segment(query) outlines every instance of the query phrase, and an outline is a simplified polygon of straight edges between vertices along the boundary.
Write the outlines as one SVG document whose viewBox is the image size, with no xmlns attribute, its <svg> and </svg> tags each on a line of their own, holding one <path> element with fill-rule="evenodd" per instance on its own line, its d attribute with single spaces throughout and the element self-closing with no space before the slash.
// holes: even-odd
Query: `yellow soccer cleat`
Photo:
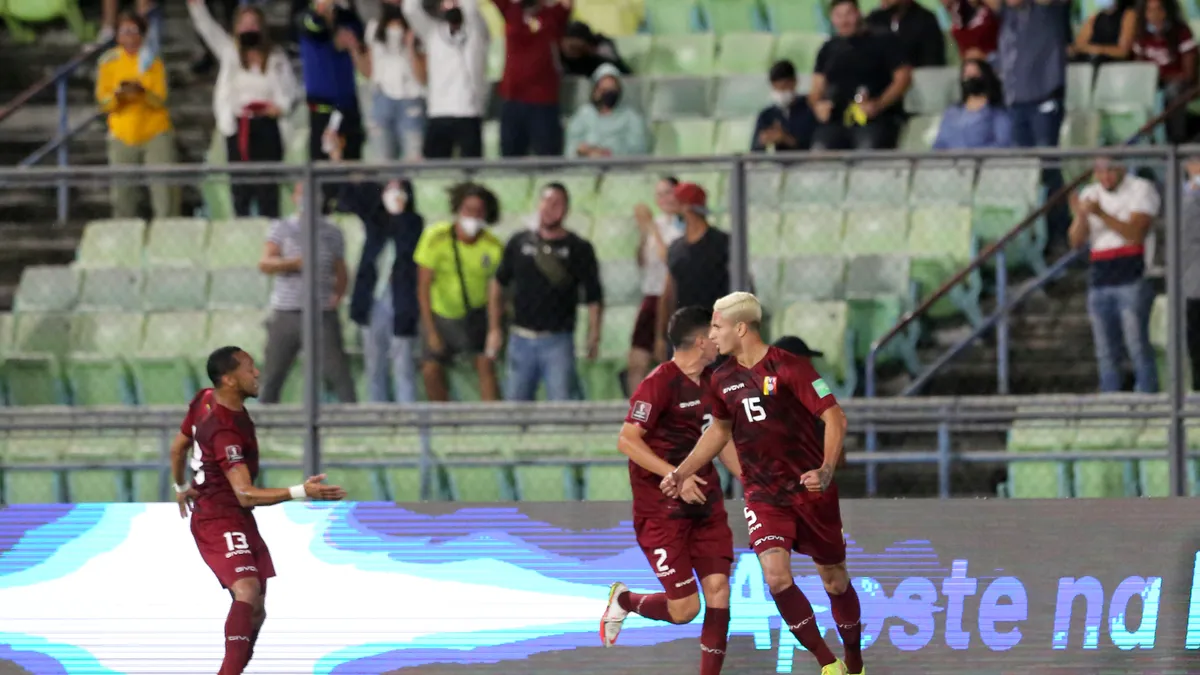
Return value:
<svg viewBox="0 0 1200 675">
<path fill-rule="evenodd" d="M 839 659 L 833 663 L 823 667 L 820 675 L 849 675 L 844 662 Z"/>
</svg>

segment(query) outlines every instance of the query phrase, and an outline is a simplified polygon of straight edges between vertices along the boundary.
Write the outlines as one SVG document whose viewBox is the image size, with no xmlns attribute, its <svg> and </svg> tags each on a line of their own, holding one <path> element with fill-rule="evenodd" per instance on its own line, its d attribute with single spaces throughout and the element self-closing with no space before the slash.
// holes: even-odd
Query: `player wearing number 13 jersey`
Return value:
<svg viewBox="0 0 1200 675">
<path fill-rule="evenodd" d="M 847 419 L 826 383 L 818 376 L 808 359 L 765 344 L 759 333 L 763 310 L 755 296 L 739 291 L 715 302 L 710 337 L 729 359 L 712 373 L 708 389 L 714 420 L 688 458 L 661 482 L 665 495 L 678 494 L 690 476 L 708 464 L 732 438 L 742 465 L 749 539 L 762 565 L 764 576 L 782 618 L 799 642 L 819 660 L 823 675 L 862 674 L 860 604 L 845 567 L 845 548 L 834 471 L 841 457 Z M 790 560 L 792 551 L 813 557 L 829 597 L 832 616 L 845 646 L 845 663 L 835 658 L 817 626 L 811 604 L 793 581 Z M 818 435 L 823 422 L 823 439 Z"/>
<path fill-rule="evenodd" d="M 225 624 L 225 653 L 219 675 L 241 675 L 250 660 L 265 616 L 266 579 L 276 576 L 269 550 L 260 535 L 251 509 L 294 499 L 341 499 L 346 494 L 339 487 L 320 484 L 325 476 L 317 476 L 291 488 L 258 488 L 253 485 L 258 473 L 258 448 L 254 424 L 245 408 L 246 399 L 257 396 L 259 372 L 252 358 L 238 347 L 223 347 L 210 354 L 206 367 L 214 388 L 201 391 L 192 401 L 171 450 L 173 472 L 182 517 L 191 509 L 191 530 L 202 558 L 234 599 Z M 184 482 L 187 449 L 190 445 L 193 476 L 190 486 Z"/>
<path fill-rule="evenodd" d="M 650 594 L 631 593 L 622 582 L 613 584 L 600 628 L 603 645 L 612 646 L 629 611 L 651 619 L 678 624 L 689 623 L 699 614 L 700 605 L 696 576 L 705 597 L 706 610 L 701 636 L 700 675 L 718 675 L 723 664 L 729 621 L 729 575 L 733 558 L 733 545 L 719 477 L 711 461 L 686 480 L 680 498 L 666 497 L 659 489 L 659 481 L 687 456 L 712 418 L 703 398 L 716 348 L 707 335 L 711 312 L 699 306 L 680 309 L 670 318 L 667 335 L 675 349 L 673 358 L 657 367 L 636 389 L 619 438 L 619 449 L 628 456 L 633 499 L 634 528 L 638 542 L 665 592 Z M 736 475 L 740 471 L 731 447 L 721 458 Z"/>
</svg>

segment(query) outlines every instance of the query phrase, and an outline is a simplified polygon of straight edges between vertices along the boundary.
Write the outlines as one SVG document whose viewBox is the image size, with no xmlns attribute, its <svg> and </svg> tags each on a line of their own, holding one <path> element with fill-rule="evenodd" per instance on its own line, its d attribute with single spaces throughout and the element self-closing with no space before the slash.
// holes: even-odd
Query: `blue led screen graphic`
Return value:
<svg viewBox="0 0 1200 675">
<path fill-rule="evenodd" d="M 696 672 L 700 623 L 675 627 L 631 617 L 615 649 L 599 649 L 597 630 L 609 583 L 618 579 L 638 590 L 659 590 L 657 579 L 634 540 L 628 503 L 586 503 L 498 505 L 356 503 L 324 505 L 294 503 L 255 511 L 279 575 L 269 583 L 267 623 L 248 674 L 487 673 L 571 673 Z M 1006 672 L 1022 668 L 1056 666 L 1055 672 L 1200 673 L 1200 539 L 1191 533 L 1195 503 L 1187 500 L 1077 501 L 1042 502 L 847 501 L 843 505 L 851 571 L 863 607 L 865 656 L 871 673 Z M 214 673 L 219 666 L 228 599 L 200 558 L 174 504 L 29 506 L 0 509 L 0 674 Z M 732 623 L 725 673 L 812 673 L 816 662 L 784 631 L 747 541 L 740 503 L 728 505 L 739 556 L 732 577 Z M 795 560 L 797 582 L 813 601 L 819 626 L 837 643 L 826 595 L 808 560 Z"/>
</svg>

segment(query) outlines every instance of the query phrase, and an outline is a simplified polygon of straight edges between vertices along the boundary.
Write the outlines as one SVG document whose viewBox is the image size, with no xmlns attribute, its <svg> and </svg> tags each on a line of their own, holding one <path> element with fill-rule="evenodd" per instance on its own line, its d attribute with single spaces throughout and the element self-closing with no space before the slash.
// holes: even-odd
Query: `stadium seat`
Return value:
<svg viewBox="0 0 1200 675">
<path fill-rule="evenodd" d="M 762 304 L 765 312 L 769 315 L 775 307 L 779 306 L 781 280 L 785 261 L 773 253 L 768 255 L 750 257 L 750 271 L 752 286 L 752 290 Z"/>
<path fill-rule="evenodd" d="M 1170 480 L 1168 463 L 1166 459 L 1160 460 L 1141 460 L 1137 463 L 1139 494 L 1144 497 L 1170 497 Z M 1138 437 L 1135 446 L 1136 450 L 1167 452 L 1168 442 L 1168 420 L 1149 419 Z M 1188 459 L 1186 464 L 1187 494 L 1195 496 L 1197 489 L 1197 463 L 1195 459 Z M 1188 451 L 1200 450 L 1200 427 L 1189 423 L 1185 429 Z"/>
<path fill-rule="evenodd" d="M 231 267 L 256 267 L 261 258 L 270 223 L 267 219 L 251 218 L 236 219 L 212 222 L 207 257 L 209 268 L 216 269 Z"/>
<path fill-rule="evenodd" d="M 600 174 L 592 171 L 583 172 L 557 172 L 540 175 L 535 180 L 535 192 L 550 182 L 559 182 L 567 189 L 570 198 L 572 214 L 590 214 L 598 195 L 600 179 Z"/>
<path fill-rule="evenodd" d="M 131 360 L 138 400 L 142 405 L 185 404 L 199 387 L 201 381 L 207 382 L 207 374 L 203 371 L 193 371 L 192 360 L 209 348 L 209 315 L 204 312 L 181 312 L 177 313 L 154 313 L 146 315 L 142 343 Z"/>
<path fill-rule="evenodd" d="M 511 214 L 520 213 L 524 214 L 532 211 L 533 187 L 531 178 L 526 175 L 500 175 L 490 174 L 483 177 L 481 182 L 495 193 L 501 204 L 501 213 L 507 213 Z M 358 264 L 356 259 L 353 264 Z"/>
<path fill-rule="evenodd" d="M 766 77 L 762 73 L 750 75 L 738 75 L 728 76 L 717 80 L 715 100 L 713 113 L 715 117 L 722 119 L 750 117 L 756 115 L 769 104 L 771 87 Z"/>
<path fill-rule="evenodd" d="M 977 256 L 978 249 L 972 232 L 971 209 L 964 206 L 926 206 L 913 209 L 910 215 L 910 226 L 907 249 L 911 262 L 911 276 L 918 284 L 921 298 L 925 299 Z M 932 306 L 929 311 L 930 318 L 942 318 L 961 311 L 973 326 L 979 326 L 983 320 L 979 300 L 982 289 L 982 278 L 977 268 L 961 283 L 953 287 L 947 297 Z"/>
<path fill-rule="evenodd" d="M 795 67 L 797 73 L 810 73 L 814 71 L 816 63 L 816 58 L 821 48 L 830 38 L 827 34 L 812 32 L 786 32 L 778 35 L 773 60 L 777 61 L 787 59 L 791 61 Z"/>
<path fill-rule="evenodd" d="M 808 301 L 789 304 L 778 316 L 773 330 L 776 336 L 793 335 L 801 337 L 812 348 L 823 353 L 823 357 L 815 360 L 814 365 L 822 375 L 829 378 L 829 383 L 838 397 L 852 396 L 856 385 L 857 373 L 855 362 L 855 332 L 851 324 L 848 305 L 840 301 L 813 302 Z"/>
<path fill-rule="evenodd" d="M 1065 462 L 1015 461 L 1008 464 L 1007 496 L 1014 498 L 1061 498 L 1070 496 L 1070 483 Z M 1074 441 L 1076 427 L 1064 421 L 1054 420 L 1022 420 L 1018 419 L 1009 431 L 1007 450 L 1011 453 L 1056 453 L 1069 449 Z M 1064 409 L 1064 415 L 1070 413 Z"/>
<path fill-rule="evenodd" d="M 912 84 L 903 100 L 904 111 L 911 115 L 940 115 L 944 109 L 958 102 L 961 97 L 959 68 L 946 66 L 948 67 L 922 67 L 912 69 Z"/>
<path fill-rule="evenodd" d="M 728 119 L 720 121 L 717 126 L 714 152 L 719 155 L 730 155 L 747 153 L 751 150 L 756 121 L 754 117 L 737 119 Z"/>
<path fill-rule="evenodd" d="M 587 501 L 627 501 L 632 499 L 632 491 L 629 478 L 628 464 L 617 448 L 617 435 L 615 431 L 589 432 L 582 434 L 576 445 L 578 454 L 589 461 L 583 469 L 583 499 Z"/>
<path fill-rule="evenodd" d="M 858 339 L 856 356 L 860 359 L 866 359 L 871 349 L 871 341 L 884 335 L 896 325 L 904 312 L 912 308 L 916 298 L 916 289 L 910 275 L 910 259 L 903 255 L 866 255 L 852 258 L 849 262 L 846 277 L 846 297 L 849 302 L 851 314 L 850 320 Z M 916 352 L 916 343 L 919 336 L 919 325 L 914 321 L 907 332 L 892 340 L 879 354 L 880 362 L 899 358 L 912 375 L 920 371 L 920 364 Z M 903 251 L 906 244 L 902 243 L 896 250 Z M 852 238 L 848 230 L 847 240 Z"/>
<path fill-rule="evenodd" d="M 429 224 L 447 220 L 450 214 L 448 190 L 453 186 L 468 179 L 462 172 L 421 172 L 412 180 L 417 210 L 424 215 Z"/>
<path fill-rule="evenodd" d="M 60 471 L 32 468 L 37 465 L 62 464 L 70 438 L 69 434 L 64 432 L 15 430 L 5 434 L 0 450 L 2 461 L 8 467 L 3 473 L 3 494 L 6 504 L 61 503 L 67 501 L 65 474 Z"/>
<path fill-rule="evenodd" d="M 844 212 L 837 207 L 810 205 L 786 211 L 782 221 L 779 242 L 779 253 L 786 256 L 823 255 L 838 256 L 842 255 L 845 226 Z"/>
<path fill-rule="evenodd" d="M 170 267 L 154 267 L 144 269 L 141 294 L 141 309 L 148 312 L 167 311 L 191 311 L 204 309 L 208 301 L 208 273 L 204 268 Z"/>
<path fill-rule="evenodd" d="M 648 61 L 648 69 L 643 73 L 656 76 L 688 75 L 697 76 L 710 76 L 715 72 L 716 38 L 712 33 L 689 35 L 657 35 L 654 39 Z"/>
<path fill-rule="evenodd" d="M 825 255 L 784 258 L 780 289 L 781 301 L 789 304 L 800 301 L 814 301 L 841 300 L 844 294 L 845 262 L 844 258 Z"/>
<path fill-rule="evenodd" d="M 665 120 L 690 117 L 709 117 L 712 99 L 713 80 L 709 78 L 685 77 L 687 78 L 661 78 L 656 80 L 651 91 L 650 120 Z"/>
<path fill-rule="evenodd" d="M 906 208 L 867 207 L 848 210 L 845 217 L 845 231 L 842 250 L 845 255 L 850 256 L 895 254 L 906 251 L 909 231 L 909 214 Z"/>
<path fill-rule="evenodd" d="M 1157 107 L 1158 93 L 1158 66 L 1147 62 L 1106 63 L 1098 69 L 1093 92 L 1092 108 L 1101 112 L 1102 136 L 1107 143 L 1116 144 L 1123 143 L 1152 117 Z"/>
<path fill-rule="evenodd" d="M 146 467 L 131 471 L 131 499 L 136 502 L 159 502 L 169 500 L 174 501 L 174 494 L 168 459 L 170 441 L 174 434 L 173 430 L 166 429 L 159 431 L 146 431 L 131 435 L 126 432 L 122 434 L 126 448 L 125 452 L 130 460 Z"/>
<path fill-rule="evenodd" d="M 141 309 L 141 269 L 119 268 L 95 268 L 84 271 L 77 311 L 137 311 Z"/>
<path fill-rule="evenodd" d="M 768 164 L 753 164 L 747 167 L 746 181 L 748 206 L 752 208 L 775 209 L 780 206 L 781 190 L 784 174 L 776 165 Z"/>
<path fill-rule="evenodd" d="M 913 205 L 952 204 L 957 205 L 971 205 L 975 181 L 975 163 L 968 161 L 929 160 L 918 163 L 913 173 L 910 200 Z"/>
<path fill-rule="evenodd" d="M 748 251 L 751 256 L 780 256 L 781 245 L 781 217 L 779 213 L 774 211 L 765 211 L 753 208 L 748 210 L 748 228 L 747 232 L 748 242 Z"/>
<path fill-rule="evenodd" d="M 700 26 L 700 15 L 694 0 L 656 0 L 646 3 L 646 16 L 645 21 L 649 31 L 657 36 L 686 34 L 697 30 Z"/>
<path fill-rule="evenodd" d="M 936 141 L 942 117 L 939 113 L 935 115 L 918 115 L 909 117 L 901 131 L 899 142 L 899 149 L 907 151 L 922 152 L 931 150 Z"/>
<path fill-rule="evenodd" d="M 1094 66 L 1090 63 L 1070 63 L 1067 69 L 1065 104 L 1067 112 L 1082 110 L 1087 110 L 1091 108 L 1092 93 L 1095 75 Z"/>
<path fill-rule="evenodd" d="M 15 316 L 9 312 L 0 312 L 0 358 L 12 351 L 15 323 Z"/>
<path fill-rule="evenodd" d="M 653 204 L 654 192 L 659 175 L 652 173 L 617 171 L 603 173 L 598 192 L 598 196 L 593 206 L 593 213 L 598 216 L 615 216 L 626 220 L 632 228 L 637 229 L 632 220 L 634 206 L 640 203 Z M 599 228 L 600 222 L 599 217 L 594 226 L 594 231 Z"/>
<path fill-rule="evenodd" d="M 821 204 L 841 207 L 846 193 L 847 172 L 844 164 L 839 162 L 810 162 L 799 166 L 789 168 L 785 174 L 781 192 L 781 203 L 786 205 L 805 204 Z"/>
<path fill-rule="evenodd" d="M 579 430 L 575 427 L 559 428 L 542 426 L 522 433 L 513 445 L 513 469 L 517 498 L 522 501 L 558 502 L 580 499 L 573 448 L 577 442 Z"/>
<path fill-rule="evenodd" d="M 613 216 L 605 218 L 599 218 L 594 222 L 591 242 L 594 248 L 597 258 L 602 264 L 611 260 L 627 260 L 634 259 L 637 254 L 640 238 L 640 232 L 636 223 L 631 216 Z"/>
<path fill-rule="evenodd" d="M 764 20 L 757 0 L 699 0 L 705 25 L 708 31 L 721 35 L 728 33 L 758 31 L 764 27 Z M 763 37 L 769 37 L 769 34 L 759 34 Z"/>
<path fill-rule="evenodd" d="M 78 298 L 80 281 L 78 272 L 74 268 L 63 265 L 50 266 L 38 265 L 31 265 L 22 268 L 20 280 L 14 299 L 14 309 L 18 312 L 51 312 L 70 311 L 74 308 Z"/>
<path fill-rule="evenodd" d="M 340 462 L 378 462 L 380 458 L 378 449 L 388 444 L 391 436 L 390 430 L 375 428 L 325 430 L 322 435 L 322 460 L 328 467 L 329 482 L 347 489 L 348 499 L 355 501 L 386 501 L 387 495 L 382 470 L 377 466 L 336 466 Z"/>
<path fill-rule="evenodd" d="M 62 379 L 60 358 L 67 353 L 69 333 L 69 314 L 57 313 L 22 313 L 17 315 L 13 339 L 12 351 L 6 354 L 4 360 L 4 375 L 9 404 L 14 406 L 33 405 L 61 405 L 67 403 L 66 391 Z"/>
<path fill-rule="evenodd" d="M 828 32 L 829 28 L 824 12 L 824 4 L 817 2 L 808 3 L 791 0 L 765 0 L 764 5 L 771 30 L 778 33 L 785 32 L 802 32 L 822 34 Z"/>
<path fill-rule="evenodd" d="M 81 267 L 124 267 L 139 268 L 144 264 L 142 260 L 146 226 L 144 221 L 137 219 L 113 219 L 91 221 L 85 226 L 78 251 L 76 264 Z"/>
<path fill-rule="evenodd" d="M 420 437 L 417 431 L 406 430 L 392 435 L 378 448 L 379 458 L 388 464 L 383 471 L 388 499 L 400 502 L 416 502 L 422 500 L 420 459 L 421 455 Z M 438 485 L 430 485 L 435 488 L 431 494 L 431 498 L 440 500 L 443 496 Z"/>
<path fill-rule="evenodd" d="M 195 353 L 194 363 L 197 368 L 196 373 L 205 373 L 207 355 L 214 349 L 228 345 L 238 345 L 260 362 L 264 357 L 266 341 L 266 321 L 269 315 L 261 310 L 229 310 L 210 312 L 209 329 L 205 348 Z"/>
<path fill-rule="evenodd" d="M 130 461 L 132 456 L 127 431 L 97 431 L 77 432 L 71 437 L 64 450 L 63 460 L 68 463 L 77 464 L 84 468 L 71 469 L 65 473 L 67 494 L 71 503 L 110 503 L 130 501 L 131 476 L 128 471 L 116 467 L 104 468 L 105 464 L 117 464 Z"/>
<path fill-rule="evenodd" d="M 149 228 L 145 250 L 145 261 L 147 265 L 158 266 L 201 266 L 205 264 L 204 255 L 207 247 L 210 227 L 208 220 L 199 218 L 167 218 L 154 220 Z"/>
<path fill-rule="evenodd" d="M 654 126 L 654 155 L 659 156 L 699 156 L 712 155 L 714 150 L 715 121 L 702 119 L 657 122 Z"/>
<path fill-rule="evenodd" d="M 487 77 L 489 82 L 497 82 L 501 80 L 504 72 L 506 56 L 506 42 L 504 34 L 493 34 L 492 38 L 489 43 L 489 47 L 487 57 Z"/>
<path fill-rule="evenodd" d="M 1072 463 L 1074 497 L 1110 498 L 1136 496 L 1136 470 L 1134 462 L 1121 460 L 1107 461 L 1076 461 Z M 1114 418 L 1104 419 L 1087 418 L 1080 420 L 1070 449 L 1078 451 L 1126 451 L 1134 449 L 1144 426 L 1140 420 L 1118 420 Z M 1114 406 L 1108 409 L 1114 416 L 1127 413 L 1129 409 L 1124 406 Z M 1100 413 L 1105 412 L 1105 407 L 1088 409 Z"/>
<path fill-rule="evenodd" d="M 1039 201 L 1041 170 L 1038 160 L 1016 159 L 993 159 L 984 161 L 979 173 L 973 200 L 973 231 L 982 242 L 991 242 L 1005 235 L 1034 209 Z M 1046 234 L 1044 222 L 1040 222 L 1006 247 L 1007 261 L 1010 266 L 1027 265 L 1037 272 L 1045 269 L 1044 250 Z"/>
<path fill-rule="evenodd" d="M 771 65 L 775 47 L 774 36 L 768 33 L 754 32 L 729 32 L 721 36 L 719 44 L 716 65 L 716 73 L 724 75 L 753 75 L 765 83 L 767 73 Z M 765 104 L 769 99 L 759 99 Z"/>
<path fill-rule="evenodd" d="M 652 51 L 652 36 L 647 34 L 636 34 L 632 35 L 613 37 L 618 52 L 630 67 L 634 73 L 646 73 L 650 63 L 650 58 Z"/>
<path fill-rule="evenodd" d="M 641 288 L 641 274 L 637 260 L 630 258 L 618 258 L 607 260 L 600 265 L 600 272 L 605 304 L 622 305 L 630 305 L 639 303 L 642 297 Z"/>
<path fill-rule="evenodd" d="M 272 429 L 259 434 L 259 453 L 260 459 L 259 484 L 276 486 L 293 485 L 303 483 L 306 477 L 303 467 L 304 449 L 304 440 L 298 433 Z"/>
<path fill-rule="evenodd" d="M 143 316 L 139 313 L 78 313 L 71 318 L 69 351 L 64 364 L 72 402 L 76 405 L 113 405 L 130 404 L 134 402 L 129 370 L 125 359 L 139 350 L 143 337 Z"/>
<path fill-rule="evenodd" d="M 846 200 L 848 204 L 857 207 L 864 204 L 898 206 L 908 204 L 909 185 L 911 174 L 911 165 L 906 162 L 873 162 L 860 164 L 852 168 L 848 174 Z"/>
<path fill-rule="evenodd" d="M 560 85 L 560 109 L 567 115 L 581 107 L 590 104 L 594 85 L 589 78 L 570 75 L 565 75 Z M 497 149 L 499 137 L 499 122 L 494 122 L 497 136 Z M 622 88 L 627 95 L 626 80 L 622 77 Z M 628 103 L 626 96 L 622 96 L 623 100 Z"/>
<path fill-rule="evenodd" d="M 483 149 L 483 157 L 487 159 L 499 159 L 501 156 L 500 125 L 498 121 L 490 120 L 483 123 L 482 129 Z"/>
<path fill-rule="evenodd" d="M 1100 113 L 1094 110 L 1076 110 L 1066 112 L 1060 131 L 1059 148 L 1095 148 L 1102 145 L 1102 125 Z M 1088 157 L 1064 159 L 1062 163 L 1065 178 L 1069 180 L 1090 170 L 1093 159 Z"/>
<path fill-rule="evenodd" d="M 515 499 L 508 469 L 512 439 L 516 438 L 519 431 L 518 427 L 467 427 L 461 431 L 435 430 L 430 437 L 433 454 L 445 476 L 451 500 L 465 502 L 500 502 Z"/>
<path fill-rule="evenodd" d="M 264 309 L 268 304 L 271 289 L 272 277 L 264 274 L 254 267 L 230 268 L 210 270 L 208 278 L 207 308 L 212 309 Z"/>
</svg>

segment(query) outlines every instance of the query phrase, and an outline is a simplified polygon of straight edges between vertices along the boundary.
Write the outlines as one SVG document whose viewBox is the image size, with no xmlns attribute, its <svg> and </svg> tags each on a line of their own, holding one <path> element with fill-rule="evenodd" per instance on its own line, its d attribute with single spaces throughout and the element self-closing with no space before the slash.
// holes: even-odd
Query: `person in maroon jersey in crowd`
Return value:
<svg viewBox="0 0 1200 675">
<path fill-rule="evenodd" d="M 834 473 L 842 454 L 847 424 L 845 416 L 828 386 L 805 359 L 764 343 L 760 333 L 762 306 L 752 294 L 738 291 L 715 302 L 710 335 L 721 353 L 732 356 L 712 373 L 707 392 L 714 420 L 689 456 L 660 483 L 667 496 L 679 496 L 688 479 L 704 467 L 733 439 L 743 470 L 746 516 L 751 544 L 760 561 L 765 578 L 782 618 L 799 642 L 819 660 L 823 675 L 862 674 L 860 604 L 845 567 L 846 552 Z M 845 663 L 833 656 L 814 620 L 812 605 L 792 579 L 791 551 L 812 557 L 830 598 L 832 615 L 845 647 Z M 818 422 L 824 422 L 823 442 L 817 436 Z"/>
<path fill-rule="evenodd" d="M 252 657 L 254 647 L 265 618 L 266 580 L 275 575 L 271 555 L 257 528 L 251 509 L 295 499 L 340 500 L 346 495 L 341 487 L 322 484 L 325 475 L 314 476 L 291 488 L 255 488 L 259 462 L 255 427 L 244 405 L 247 398 L 257 397 L 259 372 L 251 356 L 236 346 L 216 349 L 208 358 L 207 371 L 214 388 L 202 390 L 193 400 L 171 449 L 172 469 L 182 517 L 192 510 L 191 530 L 202 558 L 234 599 L 225 624 L 225 655 L 218 675 L 241 675 Z M 186 446 L 193 445 L 191 456 L 192 482 L 185 483 Z"/>
<path fill-rule="evenodd" d="M 600 629 L 603 645 L 613 645 L 629 612 L 679 625 L 690 622 L 699 614 L 700 604 L 695 581 L 698 575 L 705 598 L 706 611 L 701 636 L 700 675 L 718 675 L 724 659 L 729 621 L 729 575 L 733 558 L 733 545 L 719 477 L 711 462 L 681 482 L 680 498 L 666 497 L 657 489 L 662 476 L 668 475 L 693 447 L 712 418 L 703 394 L 717 350 L 707 335 L 712 311 L 694 306 L 677 310 L 670 319 L 667 334 L 675 351 L 672 359 L 655 368 L 636 388 L 617 446 L 628 458 L 633 497 L 634 528 L 638 541 L 665 591 L 646 595 L 630 592 L 623 582 L 613 583 Z M 741 475 L 735 452 L 730 445 L 720 457 L 734 475 Z"/>
</svg>

